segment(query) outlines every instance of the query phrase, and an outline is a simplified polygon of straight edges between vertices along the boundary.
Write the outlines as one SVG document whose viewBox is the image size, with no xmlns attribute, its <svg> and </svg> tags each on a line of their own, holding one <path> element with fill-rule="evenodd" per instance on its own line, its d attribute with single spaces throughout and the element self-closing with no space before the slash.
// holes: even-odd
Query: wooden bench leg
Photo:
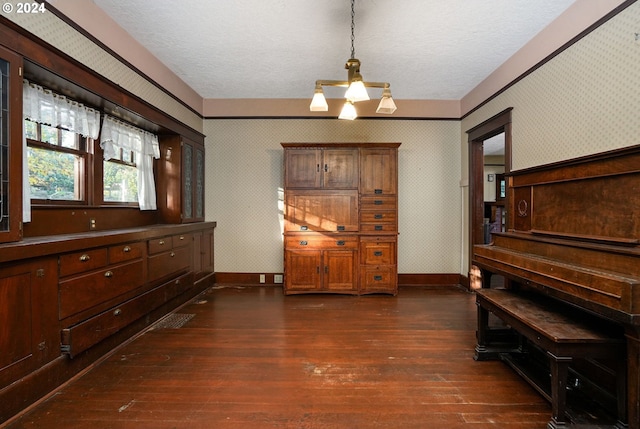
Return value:
<svg viewBox="0 0 640 429">
<path fill-rule="evenodd" d="M 475 350 L 474 359 L 478 361 L 488 360 L 485 356 L 487 351 L 486 347 L 488 343 L 487 333 L 488 327 L 489 312 L 479 304 L 477 304 L 477 333 L 476 331 L 477 343 Z"/>
<path fill-rule="evenodd" d="M 568 369 L 572 359 L 571 357 L 558 357 L 549 352 L 551 372 L 552 410 L 552 420 L 547 424 L 548 429 L 567 428 L 566 411 L 567 381 L 568 373 Z"/>
</svg>

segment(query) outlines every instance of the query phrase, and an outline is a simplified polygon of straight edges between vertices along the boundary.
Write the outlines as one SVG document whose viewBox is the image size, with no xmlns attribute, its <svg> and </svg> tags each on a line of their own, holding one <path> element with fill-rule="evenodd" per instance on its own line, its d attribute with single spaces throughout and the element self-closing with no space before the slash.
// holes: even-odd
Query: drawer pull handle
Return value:
<svg viewBox="0 0 640 429">
<path fill-rule="evenodd" d="M 113 277 L 113 272 L 111 271 L 106 271 L 104 274 L 104 275 L 106 278 L 110 278 Z"/>
<path fill-rule="evenodd" d="M 118 316 L 121 315 L 122 311 L 121 309 L 118 309 L 114 310 L 113 314 L 114 316 Z"/>
<path fill-rule="evenodd" d="M 383 226 L 381 225 L 375 225 L 374 229 L 377 231 L 379 231 L 383 230 Z"/>
<path fill-rule="evenodd" d="M 307 246 L 308 244 L 308 242 L 306 241 L 301 241 L 298 243 L 302 246 Z"/>
<path fill-rule="evenodd" d="M 184 236 L 180 236 L 179 239 L 180 240 L 184 240 Z"/>
<path fill-rule="evenodd" d="M 380 281 L 382 280 L 382 276 L 380 275 L 375 275 L 374 278 L 375 281 Z"/>
<path fill-rule="evenodd" d="M 165 241 L 164 240 L 160 240 L 159 243 L 159 245 L 164 245 L 165 243 Z"/>
<path fill-rule="evenodd" d="M 308 230 L 308 226 L 301 226 L 300 229 L 302 231 L 306 231 Z"/>
<path fill-rule="evenodd" d="M 336 242 L 336 245 L 339 246 L 343 246 L 345 245 L 345 241 L 344 240 L 340 240 Z"/>
<path fill-rule="evenodd" d="M 383 252 L 381 251 L 375 251 L 374 254 L 374 256 L 383 256 Z"/>
<path fill-rule="evenodd" d="M 383 192 L 383 190 L 381 189 L 375 189 L 374 192 L 376 194 L 382 194 Z"/>
<path fill-rule="evenodd" d="M 126 246 L 123 248 L 123 252 L 128 253 L 132 250 L 131 249 L 130 246 Z"/>
<path fill-rule="evenodd" d="M 374 205 L 383 205 L 383 201 L 381 200 L 374 200 Z"/>
<path fill-rule="evenodd" d="M 337 230 L 340 231 L 345 231 L 345 226 L 341 225 L 340 225 L 338 227 L 337 225 Z"/>
<path fill-rule="evenodd" d="M 79 259 L 82 262 L 86 262 L 90 260 L 90 256 L 88 254 L 84 254 L 80 256 Z"/>
<path fill-rule="evenodd" d="M 170 257 L 175 257 L 175 252 L 171 251 L 173 252 L 170 252 Z"/>
<path fill-rule="evenodd" d="M 374 219 L 383 219 L 383 215 L 381 214 L 375 214 L 374 217 Z"/>
</svg>

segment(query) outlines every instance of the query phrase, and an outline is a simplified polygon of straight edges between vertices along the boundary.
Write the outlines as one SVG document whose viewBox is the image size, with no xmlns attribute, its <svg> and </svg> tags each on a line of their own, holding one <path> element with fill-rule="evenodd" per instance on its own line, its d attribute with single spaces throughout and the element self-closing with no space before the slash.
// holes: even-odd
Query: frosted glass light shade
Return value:
<svg viewBox="0 0 640 429">
<path fill-rule="evenodd" d="M 310 106 L 310 111 L 328 111 L 328 105 L 325 98 L 323 93 L 322 88 L 317 88 L 314 93 Z"/>
<path fill-rule="evenodd" d="M 345 98 L 352 102 L 366 101 L 371 99 L 370 98 L 366 90 L 364 83 L 360 80 L 353 80 L 349 86 L 345 94 Z"/>
<path fill-rule="evenodd" d="M 397 108 L 391 96 L 386 96 L 384 94 L 380 101 L 379 105 L 376 111 L 378 113 L 386 114 L 390 114 L 394 113 Z"/>
<path fill-rule="evenodd" d="M 339 119 L 342 119 L 353 120 L 357 117 L 357 113 L 355 107 L 351 101 L 346 101 L 343 107 L 339 116 Z"/>
</svg>

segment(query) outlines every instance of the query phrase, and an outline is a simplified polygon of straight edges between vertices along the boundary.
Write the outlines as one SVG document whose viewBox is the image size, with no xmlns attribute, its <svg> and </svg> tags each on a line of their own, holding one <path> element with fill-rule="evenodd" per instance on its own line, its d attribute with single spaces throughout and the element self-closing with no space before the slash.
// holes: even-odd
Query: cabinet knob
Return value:
<svg viewBox="0 0 640 429">
<path fill-rule="evenodd" d="M 104 274 L 104 275 L 106 278 L 110 278 L 113 277 L 113 272 L 111 271 L 106 271 Z"/>
<path fill-rule="evenodd" d="M 170 257 L 175 257 L 175 252 L 171 251 L 173 252 L 170 252 Z"/>
<path fill-rule="evenodd" d="M 121 315 L 122 311 L 121 309 L 118 309 L 114 310 L 113 314 L 114 316 L 118 316 Z"/>
<path fill-rule="evenodd" d="M 165 243 L 165 241 L 164 240 L 160 240 L 159 243 L 159 245 L 164 245 Z"/>
<path fill-rule="evenodd" d="M 123 252 L 127 253 L 131 251 L 131 250 L 130 246 L 126 246 L 123 248 Z"/>
<path fill-rule="evenodd" d="M 86 262 L 90 260 L 90 256 L 87 254 L 82 254 L 79 258 L 80 261 L 82 262 Z"/>
<path fill-rule="evenodd" d="M 180 240 L 184 240 L 185 237 L 184 236 L 180 236 L 179 239 Z"/>
</svg>

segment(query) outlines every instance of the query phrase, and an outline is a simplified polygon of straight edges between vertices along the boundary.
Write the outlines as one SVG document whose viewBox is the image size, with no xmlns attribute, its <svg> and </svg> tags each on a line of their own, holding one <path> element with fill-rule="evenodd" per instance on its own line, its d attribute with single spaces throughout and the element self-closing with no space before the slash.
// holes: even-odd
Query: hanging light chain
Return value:
<svg viewBox="0 0 640 429">
<path fill-rule="evenodd" d="M 351 57 L 349 58 L 355 58 L 355 50 L 354 46 L 355 34 L 354 30 L 355 26 L 354 21 L 355 23 L 355 0 L 351 0 Z"/>
</svg>

